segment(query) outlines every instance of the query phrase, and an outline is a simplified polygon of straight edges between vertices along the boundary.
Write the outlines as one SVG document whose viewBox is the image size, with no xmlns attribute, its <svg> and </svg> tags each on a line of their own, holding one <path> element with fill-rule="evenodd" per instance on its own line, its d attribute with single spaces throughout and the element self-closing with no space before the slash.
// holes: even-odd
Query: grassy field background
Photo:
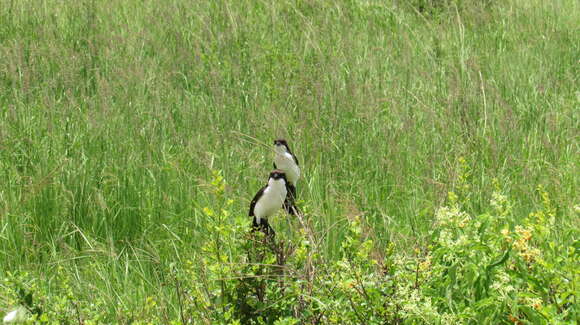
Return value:
<svg viewBox="0 0 580 325">
<path fill-rule="evenodd" d="M 330 261 L 338 256 L 349 219 L 359 215 L 381 248 L 393 243 L 408 252 L 428 241 L 437 209 L 445 203 L 451 190 L 467 198 L 461 208 L 471 214 L 484 213 L 494 190 L 494 178 L 511 200 L 514 223 L 543 204 L 536 187 L 542 184 L 558 211 L 552 241 L 564 247 L 578 239 L 578 140 L 580 7 L 577 1 L 329 1 L 52 1 L 3 1 L 0 10 L 0 276 L 14 280 L 25 273 L 23 285 L 48 292 L 67 285 L 75 301 L 99 301 L 103 320 L 126 322 L 155 295 L 170 319 L 178 314 L 178 298 L 167 284 L 167 268 L 200 257 L 202 244 L 213 236 L 208 227 L 208 209 L 216 211 L 229 199 L 227 217 L 246 222 L 248 204 L 271 170 L 273 153 L 268 147 L 274 138 L 285 137 L 300 160 L 304 176 L 298 185 L 298 196 L 320 244 L 320 254 Z M 273 222 L 281 237 L 292 239 L 299 225 L 282 215 Z M 7 311 L 12 303 L 10 281 L 0 285 L 0 311 Z M 215 188 L 221 184 L 225 180 L 224 191 L 216 197 Z"/>
</svg>

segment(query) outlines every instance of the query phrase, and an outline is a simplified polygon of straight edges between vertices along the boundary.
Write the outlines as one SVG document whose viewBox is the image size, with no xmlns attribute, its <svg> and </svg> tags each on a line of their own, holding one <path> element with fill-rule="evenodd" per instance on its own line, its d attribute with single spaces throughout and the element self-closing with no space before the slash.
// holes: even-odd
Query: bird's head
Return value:
<svg viewBox="0 0 580 325">
<path fill-rule="evenodd" d="M 278 153 L 282 154 L 288 152 L 290 152 L 290 149 L 286 140 L 282 139 L 278 139 L 274 140 L 275 151 Z"/>
<path fill-rule="evenodd" d="M 281 182 L 285 183 L 287 182 L 286 175 L 282 170 L 278 170 L 278 169 L 271 172 L 269 178 L 269 182 Z"/>
</svg>

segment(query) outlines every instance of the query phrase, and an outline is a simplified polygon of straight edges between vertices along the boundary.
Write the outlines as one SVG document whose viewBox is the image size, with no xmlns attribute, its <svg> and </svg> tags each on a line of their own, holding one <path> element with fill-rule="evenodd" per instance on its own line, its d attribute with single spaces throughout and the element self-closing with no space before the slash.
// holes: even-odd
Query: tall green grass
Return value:
<svg viewBox="0 0 580 325">
<path fill-rule="evenodd" d="M 463 209 L 472 215 L 484 211 L 494 189 L 491 179 L 497 179 L 514 202 L 513 217 L 521 220 L 542 203 L 535 190 L 540 183 L 550 193 L 558 211 L 557 228 L 577 230 L 578 180 L 578 67 L 580 10 L 576 1 L 509 1 L 501 2 L 443 1 L 438 4 L 416 1 L 158 1 L 67 2 L 4 1 L 0 10 L 0 273 L 28 272 L 36 275 L 38 286 L 53 288 L 58 273 L 67 273 L 79 301 L 105 297 L 104 313 L 115 319 L 128 322 L 148 296 L 156 295 L 167 281 L 167 266 L 199 255 L 201 243 L 211 237 L 203 207 L 218 208 L 222 203 L 211 193 L 215 170 L 228 182 L 221 200 L 232 199 L 231 216 L 245 217 L 252 195 L 266 181 L 273 153 L 263 146 L 279 136 L 287 138 L 302 164 L 304 178 L 298 183 L 298 194 L 320 241 L 321 253 L 331 259 L 339 252 L 349 219 L 361 215 L 382 247 L 393 241 L 410 247 L 428 238 L 436 209 L 444 203 L 450 190 L 470 197 Z M 297 225 L 280 217 L 273 226 L 291 239 Z M 461 161 L 470 166 L 465 189 L 455 183 L 463 169 Z M 177 312 L 173 290 L 167 288 L 165 298 L 171 312 Z M 575 237 L 562 234 L 553 240 L 567 246 Z"/>
</svg>

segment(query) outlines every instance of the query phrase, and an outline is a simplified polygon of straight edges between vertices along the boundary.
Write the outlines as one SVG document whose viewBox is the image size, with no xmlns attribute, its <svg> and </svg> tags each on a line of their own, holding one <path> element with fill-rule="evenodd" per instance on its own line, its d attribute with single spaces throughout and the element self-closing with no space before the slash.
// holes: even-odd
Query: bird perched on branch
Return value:
<svg viewBox="0 0 580 325">
<path fill-rule="evenodd" d="M 268 222 L 268 218 L 276 213 L 283 206 L 288 193 L 287 188 L 287 183 L 286 174 L 281 170 L 275 170 L 270 173 L 267 185 L 261 188 L 254 197 L 250 204 L 249 215 L 253 217 L 252 227 L 253 231 L 257 230 L 261 230 L 268 236 L 274 236 L 275 232 L 269 224 Z"/>
<path fill-rule="evenodd" d="M 274 147 L 276 154 L 274 158 L 274 168 L 282 170 L 286 175 L 288 186 L 288 193 L 284 203 L 284 208 L 290 215 L 295 215 L 298 210 L 295 205 L 296 195 L 296 184 L 300 176 L 300 169 L 298 160 L 294 154 L 292 153 L 286 140 L 282 139 L 278 139 L 274 141 Z"/>
</svg>

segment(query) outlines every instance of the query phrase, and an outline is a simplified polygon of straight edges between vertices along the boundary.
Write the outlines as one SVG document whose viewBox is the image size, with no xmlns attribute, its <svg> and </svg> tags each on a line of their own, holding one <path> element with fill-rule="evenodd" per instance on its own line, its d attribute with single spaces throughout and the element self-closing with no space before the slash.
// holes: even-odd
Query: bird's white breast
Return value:
<svg viewBox="0 0 580 325">
<path fill-rule="evenodd" d="M 287 178 L 289 183 L 295 186 L 300 176 L 300 168 L 295 162 L 291 154 L 287 153 L 277 154 L 274 159 L 277 168 L 285 172 Z"/>
<path fill-rule="evenodd" d="M 270 179 L 267 186 L 262 195 L 258 200 L 256 204 L 254 209 L 254 213 L 257 218 L 266 218 L 276 213 L 282 206 L 284 201 L 287 194 L 286 185 L 283 179 L 276 180 Z"/>
</svg>

